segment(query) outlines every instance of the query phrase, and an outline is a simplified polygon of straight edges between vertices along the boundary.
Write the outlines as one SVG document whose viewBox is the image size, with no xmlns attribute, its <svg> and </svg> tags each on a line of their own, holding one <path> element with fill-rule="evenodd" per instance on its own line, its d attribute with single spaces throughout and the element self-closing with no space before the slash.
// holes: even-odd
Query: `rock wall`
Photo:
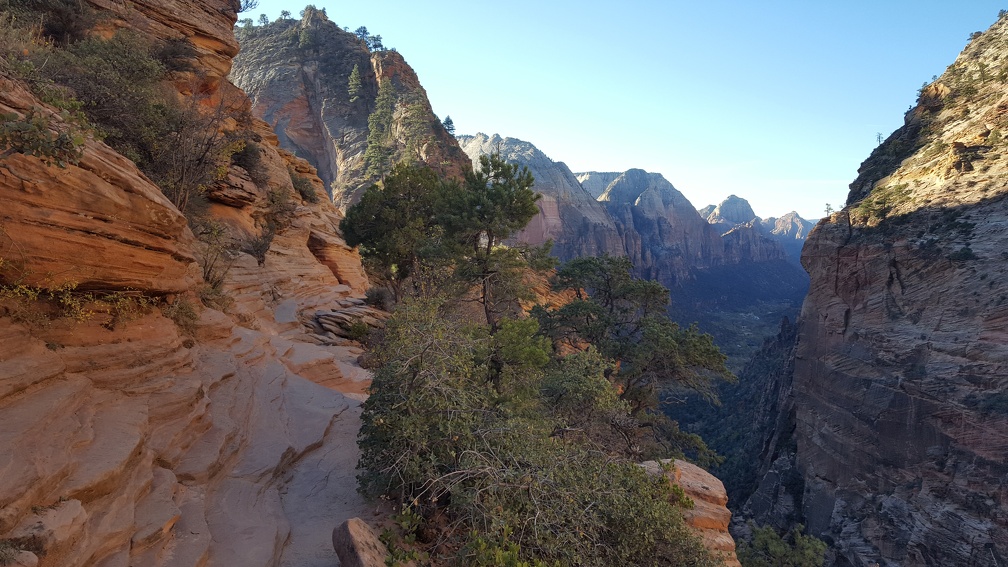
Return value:
<svg viewBox="0 0 1008 567">
<path fill-rule="evenodd" d="M 110 566 L 299 565 L 331 555 L 330 530 L 344 519 L 372 512 L 356 494 L 355 467 L 360 392 L 368 374 L 355 365 L 360 346 L 319 328 L 315 314 L 359 310 L 367 281 L 358 257 L 344 245 L 336 230 L 341 215 L 331 202 L 307 203 L 293 189 L 288 167 L 322 187 L 311 166 L 278 149 L 265 122 L 250 126 L 259 137 L 265 184 L 259 188 L 241 168 L 232 165 L 222 183 L 210 191 L 210 213 L 238 240 L 261 232 L 268 190 L 285 192 L 294 205 L 289 225 L 278 231 L 261 263 L 244 252 L 227 251 L 220 259 L 229 265 L 218 310 L 203 307 L 198 300 L 209 250 L 192 234 L 185 219 L 131 163 L 97 140 L 87 139 L 80 164 L 49 168 L 35 158 L 13 153 L 0 162 L 0 249 L 5 283 L 21 282 L 48 289 L 75 284 L 78 291 L 119 292 L 146 299 L 121 318 L 98 314 L 83 322 L 60 316 L 53 305 L 14 294 L 0 300 L 0 396 L 0 541 L 23 550 L 22 559 L 43 566 Z M 135 2 L 129 5 L 93 3 L 116 26 L 134 26 L 162 39 L 188 35 L 200 49 L 201 73 L 214 96 L 240 96 L 223 77 L 234 42 L 230 32 L 235 16 L 230 0 L 196 4 Z M 12 77 L 0 76 L 0 111 L 21 113 L 33 107 L 54 113 Z"/>
<path fill-rule="evenodd" d="M 906 114 L 906 122 L 863 163 L 845 209 L 820 222 L 806 243 L 802 259 L 813 279 L 802 311 L 794 381 L 798 465 L 805 478 L 804 504 L 809 530 L 833 543 L 842 560 L 854 565 L 1001 565 L 1008 557 L 1008 427 L 1006 362 L 1008 357 L 1005 261 L 1008 181 L 1003 133 L 1008 126 L 1008 88 L 987 73 L 1003 64 L 1008 24 L 1004 17 L 971 43 L 936 81 L 922 90 L 918 105 Z"/>
<path fill-rule="evenodd" d="M 582 256 L 623 255 L 623 243 L 615 225 L 603 206 L 582 188 L 568 167 L 561 162 L 554 162 L 531 144 L 512 138 L 502 138 L 498 135 L 489 136 L 481 133 L 474 136 L 458 136 L 463 149 L 475 165 L 481 155 L 499 151 L 506 160 L 526 166 L 535 178 L 534 190 L 543 196 L 537 203 L 539 212 L 524 230 L 515 235 L 515 240 L 537 245 L 553 240 L 553 254 L 563 261 Z"/>
<path fill-rule="evenodd" d="M 712 554 L 721 559 L 725 567 L 739 567 L 740 565 L 735 553 L 735 542 L 728 530 L 732 514 L 727 508 L 728 496 L 721 481 L 700 467 L 682 460 L 664 460 L 661 465 L 669 468 L 664 472 L 658 462 L 650 461 L 641 464 L 652 475 L 666 475 L 671 483 L 681 488 L 683 492 L 693 503 L 693 508 L 684 510 L 683 515 L 685 522 L 702 541 L 704 545 Z"/>
<path fill-rule="evenodd" d="M 364 157 L 369 132 L 368 117 L 374 109 L 380 81 L 390 80 L 398 98 L 393 129 L 395 158 L 406 156 L 408 143 L 417 143 L 420 160 L 445 175 L 459 177 L 470 167 L 468 159 L 434 114 L 416 75 L 399 53 L 392 51 L 371 52 L 358 37 L 341 29 L 319 11 L 307 11 L 301 20 L 279 19 L 267 25 L 239 31 L 243 49 L 235 59 L 231 79 L 251 96 L 253 113 L 269 123 L 276 133 L 280 146 L 308 160 L 317 170 L 325 186 L 342 208 L 357 201 L 361 192 L 378 178 L 366 175 Z M 352 101 L 348 88 L 349 78 L 356 65 L 361 77 L 361 90 L 357 99 Z"/>
</svg>

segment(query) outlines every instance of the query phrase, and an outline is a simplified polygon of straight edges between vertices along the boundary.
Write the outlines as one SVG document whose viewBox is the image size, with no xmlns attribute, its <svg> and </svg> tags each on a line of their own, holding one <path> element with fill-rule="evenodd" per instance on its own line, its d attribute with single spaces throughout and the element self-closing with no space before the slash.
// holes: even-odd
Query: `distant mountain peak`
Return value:
<svg viewBox="0 0 1008 567">
<path fill-rule="evenodd" d="M 727 223 L 733 225 L 744 224 L 752 221 L 758 218 L 751 207 L 747 200 L 732 194 L 715 207 L 706 217 L 711 224 Z"/>
</svg>

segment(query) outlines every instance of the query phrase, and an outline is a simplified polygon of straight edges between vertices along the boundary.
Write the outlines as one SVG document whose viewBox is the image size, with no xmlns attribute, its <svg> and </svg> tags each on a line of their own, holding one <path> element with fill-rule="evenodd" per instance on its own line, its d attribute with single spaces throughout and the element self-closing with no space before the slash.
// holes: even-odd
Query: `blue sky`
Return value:
<svg viewBox="0 0 1008 567">
<path fill-rule="evenodd" d="M 934 1 L 682 1 L 563 2 L 512 0 L 507 3 L 451 0 L 338 2 L 314 1 L 336 24 L 354 29 L 362 25 L 400 52 L 417 72 L 437 115 L 451 115 L 458 133 L 496 133 L 529 141 L 553 159 L 575 170 L 621 171 L 635 167 L 661 173 L 698 207 L 719 202 L 731 193 L 748 199 L 760 217 L 777 216 L 795 209 L 805 218 L 821 217 L 827 202 L 840 207 L 858 167 L 877 144 L 877 132 L 886 136 L 899 126 L 922 83 L 943 72 L 967 43 L 969 34 L 990 27 L 1005 4 L 986 0 Z M 239 17 L 278 16 L 283 8 L 296 16 L 304 6 L 276 0 L 260 0 L 259 7 Z"/>
</svg>

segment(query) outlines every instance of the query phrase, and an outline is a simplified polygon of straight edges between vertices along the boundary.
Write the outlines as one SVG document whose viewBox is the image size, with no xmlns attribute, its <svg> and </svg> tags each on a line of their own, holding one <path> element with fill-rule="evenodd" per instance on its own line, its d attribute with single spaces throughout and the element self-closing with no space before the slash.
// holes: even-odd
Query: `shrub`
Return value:
<svg viewBox="0 0 1008 567">
<path fill-rule="evenodd" d="M 176 325 L 185 335 L 192 336 L 196 334 L 196 327 L 199 317 L 192 303 L 183 298 L 178 298 L 174 302 L 166 304 L 161 308 L 163 314 L 172 320 Z"/>
<path fill-rule="evenodd" d="M 565 440 L 556 433 L 568 424 L 540 395 L 543 372 L 548 374 L 549 344 L 532 336 L 536 322 L 502 323 L 501 337 L 488 338 L 480 329 L 461 324 L 435 302 L 406 300 L 387 322 L 383 342 L 376 351 L 381 364 L 374 376 L 369 399 L 365 402 L 359 441 L 361 449 L 361 491 L 372 496 L 387 495 L 412 504 L 426 519 L 443 512 L 457 529 L 441 536 L 455 540 L 462 564 L 478 564 L 500 554 L 516 564 L 539 561 L 569 565 L 709 565 L 713 563 L 697 539 L 689 533 L 666 477 L 652 477 L 632 462 L 614 457 L 596 445 Z M 487 377 L 490 366 L 499 365 L 500 387 L 492 386 Z"/>
<path fill-rule="evenodd" d="M 240 143 L 240 148 L 232 154 L 231 159 L 232 163 L 246 170 L 253 181 L 258 187 L 266 187 L 268 180 L 268 174 L 265 167 L 262 162 L 260 145 L 253 141 L 249 140 Z"/>
<path fill-rule="evenodd" d="M 259 235 L 252 237 L 245 241 L 242 250 L 256 258 L 259 265 L 262 266 L 265 261 L 266 255 L 270 247 L 276 231 L 272 225 L 267 225 Z"/>
<path fill-rule="evenodd" d="M 390 312 L 394 304 L 394 297 L 391 291 L 383 287 L 371 287 L 366 290 L 365 299 L 365 303 L 374 307 Z"/>
<path fill-rule="evenodd" d="M 76 164 L 83 155 L 84 147 L 84 134 L 69 123 L 69 115 L 65 110 L 62 115 L 63 122 L 56 122 L 41 108 L 32 108 L 23 117 L 13 113 L 0 113 L 0 146 L 3 150 L 0 154 L 0 158 L 16 153 L 37 157 L 48 165 L 56 165 L 64 169 L 68 164 Z"/>
<path fill-rule="evenodd" d="M 196 70 L 196 66 L 192 62 L 198 57 L 198 53 L 191 41 L 187 38 L 175 38 L 164 41 L 158 48 L 155 54 L 156 59 L 162 64 L 167 71 L 172 72 L 191 72 Z"/>
<path fill-rule="evenodd" d="M 744 567 L 823 567 L 827 545 L 811 535 L 802 535 L 803 525 L 793 527 L 783 538 L 770 526 L 754 527 L 752 542 L 740 541 L 737 547 L 738 558 Z"/>
<path fill-rule="evenodd" d="M 959 250 L 950 254 L 949 258 L 954 261 L 961 262 L 965 261 L 974 260 L 979 257 L 973 252 L 971 248 L 967 245 L 968 246 L 964 246 Z"/>
<path fill-rule="evenodd" d="M 293 169 L 289 170 L 289 171 L 292 184 L 295 189 L 304 200 L 310 203 L 315 203 L 319 202 L 319 198 L 316 189 L 309 179 L 296 173 Z"/>
<path fill-rule="evenodd" d="M 110 39 L 89 38 L 45 55 L 48 60 L 38 64 L 41 76 L 67 88 L 83 103 L 82 109 L 92 124 L 98 127 L 111 146 L 143 167 L 150 165 L 154 158 L 153 149 L 170 129 L 170 107 L 161 92 L 159 82 L 165 71 L 163 66 L 151 56 L 147 42 L 135 33 L 121 31 Z"/>
</svg>

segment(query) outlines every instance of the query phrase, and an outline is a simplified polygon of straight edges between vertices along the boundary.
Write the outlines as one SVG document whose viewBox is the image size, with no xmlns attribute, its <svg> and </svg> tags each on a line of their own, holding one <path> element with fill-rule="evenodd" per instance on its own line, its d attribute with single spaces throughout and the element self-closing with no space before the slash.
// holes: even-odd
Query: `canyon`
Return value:
<svg viewBox="0 0 1008 567">
<path fill-rule="evenodd" d="M 538 214 L 518 238 L 536 245 L 552 238 L 558 258 L 620 253 L 633 259 L 639 276 L 658 280 L 673 290 L 673 304 L 685 321 L 702 313 L 741 371 L 738 389 L 722 393 L 725 409 L 705 417 L 727 435 L 746 432 L 730 460 L 729 485 L 682 461 L 667 473 L 697 502 L 687 519 L 732 564 L 728 505 L 737 513 L 732 532 L 745 536 L 747 519 L 784 529 L 799 522 L 829 544 L 834 565 L 999 565 L 1008 560 L 1008 377 L 1008 291 L 1005 283 L 1008 213 L 1008 89 L 1004 75 L 1008 18 L 975 37 L 948 69 L 924 87 L 904 123 L 862 163 L 844 208 L 812 225 L 794 213 L 762 220 L 737 195 L 698 210 L 663 176 L 641 170 L 576 173 L 524 141 L 495 135 L 451 136 L 432 111 L 418 77 L 399 52 L 373 49 L 317 11 L 236 32 L 237 2 L 87 0 L 101 16 L 96 35 L 132 28 L 156 40 L 189 40 L 193 67 L 171 76 L 178 95 L 233 100 L 256 117 L 228 123 L 254 140 L 262 168 L 256 175 L 234 162 L 207 192 L 207 210 L 226 236 L 224 252 L 191 224 L 134 163 L 91 135 L 78 162 L 57 168 L 27 154 L 4 155 L 0 166 L 0 273 L 13 290 L 0 300 L 0 541 L 15 547 L 21 565 L 251 565 L 318 566 L 333 564 L 332 529 L 354 516 L 378 526 L 389 512 L 356 494 L 356 436 L 369 377 L 351 326 L 379 327 L 387 314 L 363 302 L 370 283 L 359 258 L 338 233 L 343 209 L 379 178 L 368 171 L 369 117 L 387 80 L 395 99 L 386 147 L 391 159 L 425 163 L 447 177 L 462 177 L 476 155 L 494 150 L 532 170 L 541 199 Z M 54 133 L 71 129 L 64 116 L 6 70 L 0 72 L 0 114 L 41 112 Z M 257 258 L 241 248 L 265 234 L 277 191 L 292 202 L 287 220 Z M 60 316 L 59 290 L 89 295 L 74 317 Z M 207 298 L 207 281 L 218 274 L 223 304 Z M 294 186 L 300 178 L 323 198 L 313 203 Z M 356 96 L 347 86 L 355 67 L 362 83 Z M 30 298 L 38 289 L 53 291 L 48 302 Z M 210 258 L 222 259 L 228 269 L 215 274 Z M 748 498 L 726 503 L 733 490 Z"/>
<path fill-rule="evenodd" d="M 96 34 L 108 37 L 122 29 L 139 30 L 155 41 L 186 40 L 192 47 L 191 66 L 170 76 L 180 97 L 198 96 L 210 106 L 226 99 L 237 114 L 224 123 L 254 142 L 257 168 L 231 162 L 207 191 L 206 213 L 214 225 L 191 224 L 135 164 L 89 133 L 77 161 L 58 167 L 15 151 L 4 155 L 0 164 L 0 268 L 5 286 L 0 303 L 0 414 L 0 552 L 15 565 L 160 566 L 239 565 L 323 566 L 335 563 L 331 533 L 343 520 L 358 517 L 378 526 L 390 516 L 380 503 L 367 502 L 356 492 L 357 433 L 370 373 L 359 366 L 362 346 L 350 338 L 355 324 L 379 326 L 387 314 L 364 304 L 369 283 L 358 254 L 347 246 L 337 230 L 342 211 L 329 199 L 310 199 L 339 183 L 345 196 L 368 182 L 352 159 L 329 146 L 305 160 L 280 147 L 284 138 L 303 141 L 333 125 L 320 122 L 289 134 L 274 124 L 241 115 L 255 105 L 227 77 L 238 47 L 232 31 L 238 5 L 230 0 L 121 3 L 93 0 L 88 5 L 98 13 Z M 677 476 L 687 492 L 711 502 L 689 520 L 731 555 L 724 493 L 711 475 L 692 469 Z M 1 70 L 0 111 L 7 117 L 40 112 L 50 133 L 72 130 L 66 115 L 41 100 L 18 77 Z M 375 74 L 415 93 L 420 83 L 398 53 L 385 52 L 369 60 Z M 427 137 L 417 151 L 454 176 L 470 166 L 453 139 L 442 145 Z M 326 20 L 311 12 L 299 25 L 324 32 Z M 277 199 L 286 203 L 284 223 L 273 225 Z M 258 257 L 249 252 L 249 243 L 266 239 Z M 430 122 L 435 139 L 442 125 Z M 412 102 L 429 109 L 425 97 Z"/>
</svg>

